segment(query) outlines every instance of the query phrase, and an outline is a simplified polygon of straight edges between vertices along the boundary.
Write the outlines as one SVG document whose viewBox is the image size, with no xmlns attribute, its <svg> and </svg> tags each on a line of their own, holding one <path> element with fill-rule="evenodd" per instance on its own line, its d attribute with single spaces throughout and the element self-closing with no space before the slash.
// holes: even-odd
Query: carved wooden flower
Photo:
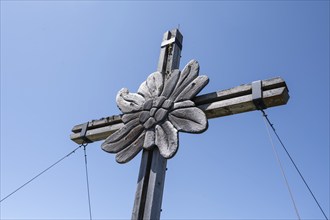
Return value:
<svg viewBox="0 0 330 220">
<path fill-rule="evenodd" d="M 161 72 L 153 72 L 140 86 L 137 93 L 131 93 L 125 88 L 121 89 L 117 94 L 116 101 L 119 108 L 124 114 L 122 115 L 123 127 L 108 137 L 102 145 L 103 150 L 110 153 L 116 153 L 116 160 L 120 163 L 124 163 L 130 160 L 144 148 L 148 150 L 157 147 L 163 157 L 168 159 L 174 156 L 178 148 L 178 131 L 193 133 L 200 133 L 206 130 L 208 126 L 207 118 L 203 111 L 196 107 L 192 100 L 207 84 L 209 80 L 207 76 L 198 76 L 199 72 L 199 65 L 197 61 L 191 60 L 181 72 L 178 70 L 173 70 L 166 80 Z"/>
</svg>

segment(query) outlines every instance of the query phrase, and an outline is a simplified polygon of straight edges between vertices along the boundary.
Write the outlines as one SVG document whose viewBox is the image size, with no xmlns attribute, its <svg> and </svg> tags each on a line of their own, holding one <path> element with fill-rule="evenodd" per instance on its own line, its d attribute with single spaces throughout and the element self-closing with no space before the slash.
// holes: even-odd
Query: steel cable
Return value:
<svg viewBox="0 0 330 220">
<path fill-rule="evenodd" d="M 75 153 L 76 150 L 83 146 L 84 145 L 79 145 L 79 146 L 69 153 L 61 158 L 57 161 L 45 169 L 35 176 L 25 183 L 9 194 L 0 200 L 0 204 L 2 202 L 14 194 L 18 191 L 20 190 L 27 185 L 40 176 L 59 163 L 72 154 Z"/>
<path fill-rule="evenodd" d="M 91 203 L 90 194 L 89 179 L 88 174 L 87 159 L 86 148 L 87 144 L 83 144 L 84 148 L 84 152 L 85 164 L 86 182 L 87 188 L 88 202 L 89 208 L 89 212 L 90 220 L 92 220 L 92 216 Z"/>
<path fill-rule="evenodd" d="M 312 191 L 306 181 L 304 177 L 303 176 L 295 163 L 292 158 L 285 146 L 281 139 L 277 133 L 275 129 L 273 124 L 270 121 L 267 114 L 266 114 L 264 110 L 261 109 L 260 111 L 263 113 L 263 117 L 265 118 L 269 125 L 272 129 L 278 140 L 285 151 L 290 160 L 294 166 L 299 175 L 310 193 L 326 220 L 328 220 L 328 218 L 322 208 Z"/>
<path fill-rule="evenodd" d="M 264 120 L 267 131 L 272 147 L 274 154 L 280 167 L 282 175 L 285 181 L 286 185 L 287 188 L 290 195 L 291 200 L 293 204 L 297 217 L 299 220 L 301 219 L 299 213 L 298 209 L 295 202 L 291 189 L 287 179 L 286 176 L 285 172 L 280 159 L 278 153 L 276 149 L 272 138 L 270 132 L 269 127 L 267 123 L 265 117 Z"/>
</svg>

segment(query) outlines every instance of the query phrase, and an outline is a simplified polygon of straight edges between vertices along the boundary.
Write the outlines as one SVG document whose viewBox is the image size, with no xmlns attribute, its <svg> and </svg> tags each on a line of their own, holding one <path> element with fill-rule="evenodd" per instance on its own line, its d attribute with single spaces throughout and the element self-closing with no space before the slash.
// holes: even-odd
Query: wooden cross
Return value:
<svg viewBox="0 0 330 220">
<path fill-rule="evenodd" d="M 229 89 L 215 92 L 198 96 L 192 99 L 196 107 L 203 111 L 208 119 L 257 110 L 286 104 L 289 98 L 288 89 L 284 80 L 280 78 L 274 78 L 272 79 L 255 81 L 249 84 L 242 85 Z M 132 215 L 132 219 L 159 219 L 160 215 L 167 160 L 161 154 L 158 148 L 155 147 L 150 150 L 143 150 L 138 180 L 137 188 Z M 86 123 L 77 125 L 72 128 L 71 140 L 79 144 L 86 142 L 93 142 L 108 139 L 108 137 L 124 126 L 126 120 L 123 115 L 116 115 L 108 117 L 90 121 Z M 159 61 L 157 71 L 164 75 L 165 81 L 173 74 L 173 70 L 178 69 L 181 55 L 183 37 L 177 28 L 165 33 L 162 41 Z M 205 77 L 204 79 L 200 88 L 205 87 Z M 141 117 L 144 123 L 148 118 L 144 119 L 139 115 L 141 123 Z M 130 160 L 132 158 L 125 158 L 122 162 Z M 128 91 L 120 91 L 125 95 Z M 122 98 L 117 96 L 117 101 Z M 169 102 L 168 106 L 174 104 Z M 164 118 L 165 113 L 160 117 Z"/>
</svg>

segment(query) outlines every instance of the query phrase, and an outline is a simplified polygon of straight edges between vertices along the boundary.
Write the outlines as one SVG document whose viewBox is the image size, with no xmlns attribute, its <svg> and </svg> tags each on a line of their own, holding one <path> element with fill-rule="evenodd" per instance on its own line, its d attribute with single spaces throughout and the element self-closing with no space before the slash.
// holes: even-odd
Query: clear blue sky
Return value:
<svg viewBox="0 0 330 220">
<path fill-rule="evenodd" d="M 184 37 L 181 68 L 191 59 L 199 60 L 201 73 L 209 76 L 210 82 L 202 93 L 211 92 L 229 88 L 256 80 L 280 76 L 287 81 L 291 97 L 287 105 L 266 110 L 270 118 L 329 218 L 329 1 L 183 1 L 179 2 L 91 1 L 1 1 L 1 199 L 45 168 L 78 146 L 68 138 L 72 127 L 80 123 L 120 113 L 115 102 L 116 93 L 124 86 L 135 92 L 148 75 L 156 70 L 162 36 L 164 32 L 178 26 Z M 161 219 L 297 219 L 294 210 L 270 144 L 260 111 L 242 114 L 210 120 L 208 130 L 200 135 L 180 134 L 180 148 L 176 156 L 168 161 Z M 83 151 L 79 150 L 48 172 L 6 200 L 1 203 L 1 219 L 89 219 L 86 188 Z M 113 155 L 100 150 L 101 141 L 87 146 L 93 219 L 130 219 L 141 155 L 124 165 L 117 164 Z M 279 152 L 302 219 L 324 219 L 321 213 L 278 143 L 275 142 Z"/>
</svg>

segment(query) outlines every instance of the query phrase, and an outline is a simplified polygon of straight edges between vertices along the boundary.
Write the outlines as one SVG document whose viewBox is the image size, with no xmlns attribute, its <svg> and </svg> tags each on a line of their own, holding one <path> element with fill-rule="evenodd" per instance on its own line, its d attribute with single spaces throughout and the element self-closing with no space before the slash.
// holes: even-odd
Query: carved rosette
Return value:
<svg viewBox="0 0 330 220">
<path fill-rule="evenodd" d="M 122 118 L 124 126 L 106 139 L 102 145 L 103 150 L 110 153 L 116 153 L 116 161 L 120 163 L 124 163 L 129 161 L 143 149 L 150 150 L 157 146 L 160 153 L 164 158 L 168 159 L 173 157 L 177 151 L 179 142 L 178 131 L 193 133 L 200 133 L 206 130 L 208 126 L 208 122 L 205 113 L 194 105 L 196 104 L 192 100 L 207 84 L 209 80 L 207 76 L 198 76 L 199 72 L 199 65 L 197 61 L 191 60 L 182 71 L 174 70 L 165 79 L 162 73 L 158 72 L 152 73 L 140 86 L 137 93 L 131 93 L 125 88 L 121 89 L 117 94 L 116 101 L 119 108 L 123 113 Z"/>
</svg>

